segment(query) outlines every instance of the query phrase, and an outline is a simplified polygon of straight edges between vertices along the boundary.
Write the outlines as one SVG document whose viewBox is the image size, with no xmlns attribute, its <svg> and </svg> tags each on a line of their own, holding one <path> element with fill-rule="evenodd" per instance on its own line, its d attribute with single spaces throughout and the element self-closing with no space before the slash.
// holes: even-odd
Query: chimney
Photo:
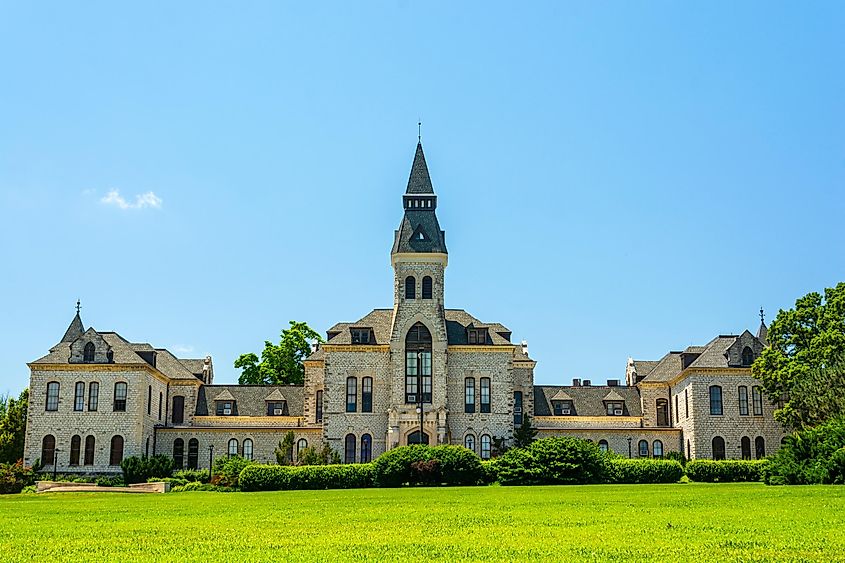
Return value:
<svg viewBox="0 0 845 563">
<path fill-rule="evenodd" d="M 611 379 L 613 380 L 607 380 L 607 385 L 610 387 L 618 387 L 620 383 L 620 380 L 616 379 Z"/>
<path fill-rule="evenodd" d="M 591 386 L 591 380 L 585 380 L 587 379 L 583 380 L 582 386 L 589 387 L 587 386 Z"/>
<path fill-rule="evenodd" d="M 572 386 L 577 387 L 581 386 L 581 379 L 577 378 L 573 378 L 572 382 Z"/>
<path fill-rule="evenodd" d="M 521 343 L 522 351 L 527 357 L 528 355 L 528 344 L 526 340 L 522 340 Z"/>
</svg>

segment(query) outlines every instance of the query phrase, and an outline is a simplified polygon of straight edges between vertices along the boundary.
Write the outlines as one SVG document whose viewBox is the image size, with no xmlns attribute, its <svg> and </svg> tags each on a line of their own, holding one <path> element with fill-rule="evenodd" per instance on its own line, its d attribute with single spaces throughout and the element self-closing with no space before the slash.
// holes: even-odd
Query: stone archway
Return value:
<svg viewBox="0 0 845 563">
<path fill-rule="evenodd" d="M 430 442 L 430 438 L 428 434 L 424 432 L 421 435 L 419 430 L 416 430 L 409 433 L 406 437 L 406 443 L 409 445 L 419 444 L 428 445 Z"/>
</svg>

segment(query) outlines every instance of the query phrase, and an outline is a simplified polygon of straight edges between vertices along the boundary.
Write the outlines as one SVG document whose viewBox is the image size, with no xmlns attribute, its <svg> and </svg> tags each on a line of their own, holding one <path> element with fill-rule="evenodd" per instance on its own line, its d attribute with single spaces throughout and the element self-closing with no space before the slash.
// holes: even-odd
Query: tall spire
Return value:
<svg viewBox="0 0 845 563">
<path fill-rule="evenodd" d="M 406 191 L 406 194 L 432 194 L 434 193 L 421 142 L 422 141 L 418 141 L 417 147 Z"/>
<path fill-rule="evenodd" d="M 80 302 L 78 299 L 76 306 L 76 313 L 64 335 L 61 342 L 72 342 L 84 334 L 84 329 L 80 315 Z"/>
</svg>

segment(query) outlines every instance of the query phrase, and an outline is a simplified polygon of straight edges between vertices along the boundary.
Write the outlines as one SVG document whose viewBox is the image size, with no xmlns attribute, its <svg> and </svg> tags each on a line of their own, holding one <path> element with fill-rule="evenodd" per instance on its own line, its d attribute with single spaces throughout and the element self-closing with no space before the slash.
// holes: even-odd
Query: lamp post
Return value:
<svg viewBox="0 0 845 563">
<path fill-rule="evenodd" d="M 209 483 L 211 482 L 213 474 L 213 452 L 214 446 L 213 444 L 209 444 Z"/>
<path fill-rule="evenodd" d="M 627 439 L 628 444 L 628 448 L 629 458 L 632 458 L 632 437 L 629 436 Z"/>
<path fill-rule="evenodd" d="M 57 475 L 57 465 L 59 449 L 58 448 L 54 448 L 53 473 L 53 481 L 56 481 Z"/>
</svg>

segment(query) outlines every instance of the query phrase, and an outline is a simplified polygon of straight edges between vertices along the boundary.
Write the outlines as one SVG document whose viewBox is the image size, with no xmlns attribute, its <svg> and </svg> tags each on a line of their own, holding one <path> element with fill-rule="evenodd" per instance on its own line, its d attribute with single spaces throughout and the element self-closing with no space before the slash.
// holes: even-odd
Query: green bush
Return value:
<svg viewBox="0 0 845 563">
<path fill-rule="evenodd" d="M 257 463 L 253 461 L 236 455 L 235 456 L 221 457 L 215 460 L 213 465 L 214 469 L 213 473 L 212 484 L 228 487 L 237 487 L 240 473 L 245 467 Z"/>
<path fill-rule="evenodd" d="M 154 482 L 160 482 L 169 483 L 172 488 L 179 486 L 183 486 L 191 482 L 184 479 L 177 478 L 171 477 L 167 477 L 163 478 L 149 478 L 147 482 L 149 483 Z"/>
<path fill-rule="evenodd" d="M 664 456 L 666 460 L 671 460 L 679 462 L 682 466 L 687 464 L 687 460 L 683 453 L 676 451 L 670 451 Z"/>
<path fill-rule="evenodd" d="M 183 479 L 189 482 L 195 482 L 208 483 L 209 479 L 209 472 L 206 470 L 196 470 L 186 469 L 184 470 L 179 470 L 174 472 L 172 476 L 178 479 Z"/>
<path fill-rule="evenodd" d="M 784 445 L 771 457 L 763 472 L 764 480 L 767 484 L 777 485 L 814 484 L 845 484 L 845 419 L 839 418 L 814 428 L 796 432 L 786 438 Z"/>
<path fill-rule="evenodd" d="M 250 465 L 244 468 L 239 477 L 240 490 L 249 491 L 341 489 L 373 487 L 373 463 L 359 464 L 303 466 L 261 465 L 257 464 Z"/>
<path fill-rule="evenodd" d="M 398 487 L 412 482 L 412 475 L 411 466 L 416 462 L 429 460 L 432 456 L 432 448 L 424 445 L 411 445 L 394 448 L 378 456 L 373 463 L 375 478 L 375 484 L 380 487 Z"/>
<path fill-rule="evenodd" d="M 509 450 L 498 459 L 497 465 L 499 481 L 502 485 L 568 484 L 600 483 L 606 480 L 608 459 L 594 443 L 582 439 L 566 437 L 554 437 L 535 441 L 527 449 L 515 448 Z"/>
<path fill-rule="evenodd" d="M 479 480 L 478 484 L 483 485 L 488 485 L 498 481 L 498 458 L 494 459 L 486 460 L 481 460 L 482 472 L 481 477 Z"/>
<path fill-rule="evenodd" d="M 761 481 L 766 460 L 694 460 L 687 463 L 685 468 L 686 474 L 690 480 L 698 482 L 732 482 Z"/>
<path fill-rule="evenodd" d="M 638 484 L 677 483 L 684 475 L 684 468 L 678 460 L 612 458 L 607 461 L 607 482 L 621 484 Z"/>
<path fill-rule="evenodd" d="M 395 448 L 381 455 L 373 462 L 375 474 L 375 482 L 378 487 L 397 487 L 406 484 L 414 485 L 419 484 L 474 485 L 485 480 L 485 475 L 480 458 L 470 450 L 462 446 L 452 445 L 442 445 L 433 447 L 422 445 L 412 445 Z M 423 467 L 421 463 L 436 460 L 438 464 L 430 464 L 426 466 L 429 470 L 424 475 L 418 471 L 414 471 L 413 467 Z"/>
<path fill-rule="evenodd" d="M 25 467 L 20 459 L 18 462 L 11 464 L 0 463 L 0 494 L 7 494 L 20 493 L 24 488 L 33 484 L 35 479 L 35 473 L 31 467 Z"/>
<path fill-rule="evenodd" d="M 97 486 L 106 487 L 121 487 L 126 485 L 124 478 L 121 474 L 117 476 L 103 476 L 96 478 L 95 482 Z"/>
<path fill-rule="evenodd" d="M 170 492 L 189 492 L 196 491 L 219 492 L 233 492 L 237 490 L 230 487 L 214 485 L 207 483 L 202 483 L 198 481 L 190 481 L 184 485 L 173 487 Z"/>
<path fill-rule="evenodd" d="M 173 470 L 173 461 L 170 457 L 163 455 L 141 457 L 133 456 L 123 459 L 120 465 L 123 472 L 125 483 L 145 483 L 150 477 L 169 477 Z"/>
</svg>

